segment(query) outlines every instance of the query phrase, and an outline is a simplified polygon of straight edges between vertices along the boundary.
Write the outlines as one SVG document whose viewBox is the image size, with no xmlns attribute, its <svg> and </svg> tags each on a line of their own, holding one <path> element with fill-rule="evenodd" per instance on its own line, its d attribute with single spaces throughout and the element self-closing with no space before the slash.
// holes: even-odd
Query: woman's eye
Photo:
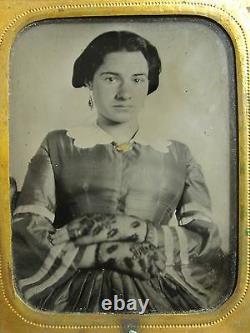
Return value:
<svg viewBox="0 0 250 333">
<path fill-rule="evenodd" d="M 109 83 L 113 83 L 113 82 L 117 81 L 117 78 L 112 76 L 108 77 L 105 77 L 104 80 Z"/>
<path fill-rule="evenodd" d="M 137 77 L 132 80 L 137 84 L 144 83 L 145 81 L 145 79 L 143 78 L 137 78 Z"/>
</svg>

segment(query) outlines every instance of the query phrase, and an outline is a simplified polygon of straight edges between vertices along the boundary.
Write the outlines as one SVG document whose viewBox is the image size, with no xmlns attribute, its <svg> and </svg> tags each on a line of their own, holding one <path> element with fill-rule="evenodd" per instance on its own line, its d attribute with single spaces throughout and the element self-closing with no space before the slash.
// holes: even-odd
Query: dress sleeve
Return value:
<svg viewBox="0 0 250 333">
<path fill-rule="evenodd" d="M 212 219 L 210 194 L 209 194 L 200 165 L 195 161 L 187 147 L 183 145 L 183 150 L 182 154 L 185 158 L 186 172 L 186 176 L 185 183 L 182 195 L 176 210 L 177 225 L 169 226 L 163 226 L 165 241 L 165 251 L 167 259 L 166 273 L 171 275 L 189 290 L 191 294 L 196 296 L 203 308 L 217 305 L 224 292 L 222 272 L 224 254 L 221 248 L 221 239 L 219 235 L 218 228 Z"/>
<path fill-rule="evenodd" d="M 56 231 L 53 225 L 55 211 L 56 207 L 55 188 L 55 182 L 53 168 L 51 162 L 47 136 L 32 159 L 29 165 L 27 174 L 13 215 L 12 234 L 14 269 L 14 273 L 16 286 L 23 299 L 32 305 L 37 306 L 41 299 L 50 293 L 56 285 L 60 285 L 67 279 L 75 273 L 77 263 L 81 254 L 81 250 L 70 243 L 53 246 L 49 241 L 48 235 Z"/>
<path fill-rule="evenodd" d="M 188 253 L 190 257 L 194 259 L 195 257 L 204 260 L 213 258 L 220 249 L 221 245 L 221 240 L 219 234 L 217 225 L 213 222 L 212 215 L 210 195 L 200 166 L 193 158 L 187 146 L 184 146 L 185 153 L 186 173 L 186 178 L 182 196 L 176 210 L 176 216 L 179 226 L 185 228 L 177 228 L 180 230 L 185 230 L 187 240 L 189 245 L 193 244 Z"/>
<path fill-rule="evenodd" d="M 47 218 L 53 224 L 55 213 L 56 204 L 55 193 L 55 182 L 52 164 L 51 163 L 48 146 L 48 141 L 47 136 L 43 141 L 37 152 L 30 162 L 21 193 L 18 200 L 17 207 L 14 213 L 14 216 L 25 213 L 31 213 Z"/>
<path fill-rule="evenodd" d="M 212 222 L 211 205 L 211 200 L 200 165 L 196 162 L 192 156 L 188 147 L 183 144 L 183 153 L 185 161 L 186 169 L 186 176 L 185 183 L 182 196 L 176 211 L 176 216 L 180 225 L 185 225 L 195 220 L 200 220 L 208 222 Z"/>
</svg>

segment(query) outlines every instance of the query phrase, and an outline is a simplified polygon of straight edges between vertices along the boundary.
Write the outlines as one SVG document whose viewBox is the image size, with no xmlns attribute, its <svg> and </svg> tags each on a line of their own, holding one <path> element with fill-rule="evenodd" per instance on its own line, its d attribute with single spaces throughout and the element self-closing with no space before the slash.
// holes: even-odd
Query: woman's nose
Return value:
<svg viewBox="0 0 250 333">
<path fill-rule="evenodd" d="M 131 91 L 130 87 L 126 84 L 124 84 L 124 83 L 120 85 L 118 89 L 115 97 L 117 98 L 115 99 L 122 100 L 127 100 L 131 99 Z"/>
</svg>

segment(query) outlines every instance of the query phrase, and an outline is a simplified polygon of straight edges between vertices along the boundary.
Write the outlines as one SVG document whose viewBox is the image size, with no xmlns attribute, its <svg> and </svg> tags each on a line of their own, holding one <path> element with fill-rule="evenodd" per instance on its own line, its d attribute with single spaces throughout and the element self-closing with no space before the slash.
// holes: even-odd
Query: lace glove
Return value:
<svg viewBox="0 0 250 333">
<path fill-rule="evenodd" d="M 119 241 L 142 242 L 146 240 L 157 247 L 161 233 L 149 222 L 146 222 L 135 217 L 123 215 L 117 215 L 89 214 L 71 221 L 69 224 L 59 229 L 55 233 L 51 233 L 49 237 L 50 242 L 54 245 L 60 244 L 69 241 L 73 241 L 76 246 L 107 242 Z"/>
<path fill-rule="evenodd" d="M 114 270 L 146 280 L 158 275 L 165 270 L 166 257 L 165 257 L 163 248 L 157 248 L 151 244 L 147 242 L 140 243 L 124 242 L 114 242 L 110 243 L 102 243 L 97 246 L 96 255 L 96 262 L 97 266 L 107 268 L 111 270 Z"/>
</svg>

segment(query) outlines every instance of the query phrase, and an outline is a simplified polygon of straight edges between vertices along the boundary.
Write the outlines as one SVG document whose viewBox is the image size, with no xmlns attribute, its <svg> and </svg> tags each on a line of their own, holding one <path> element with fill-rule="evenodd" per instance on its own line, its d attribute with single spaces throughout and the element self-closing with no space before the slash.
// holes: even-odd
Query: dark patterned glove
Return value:
<svg viewBox="0 0 250 333">
<path fill-rule="evenodd" d="M 147 242 L 140 243 L 122 242 L 114 242 L 110 243 L 103 243 L 98 245 L 96 255 L 96 262 L 98 266 L 110 269 L 119 271 L 146 280 L 158 275 L 163 272 L 164 272 L 166 264 L 166 259 L 163 248 L 157 248 L 153 245 Z"/>
<path fill-rule="evenodd" d="M 69 241 L 74 241 L 75 245 L 83 245 L 94 244 L 103 242 L 120 241 L 143 242 L 145 239 L 148 232 L 148 228 L 147 223 L 134 217 L 123 215 L 117 215 L 90 214 L 74 220 L 62 228 L 57 230 L 56 233 L 50 235 L 50 241 L 54 245 Z"/>
</svg>

